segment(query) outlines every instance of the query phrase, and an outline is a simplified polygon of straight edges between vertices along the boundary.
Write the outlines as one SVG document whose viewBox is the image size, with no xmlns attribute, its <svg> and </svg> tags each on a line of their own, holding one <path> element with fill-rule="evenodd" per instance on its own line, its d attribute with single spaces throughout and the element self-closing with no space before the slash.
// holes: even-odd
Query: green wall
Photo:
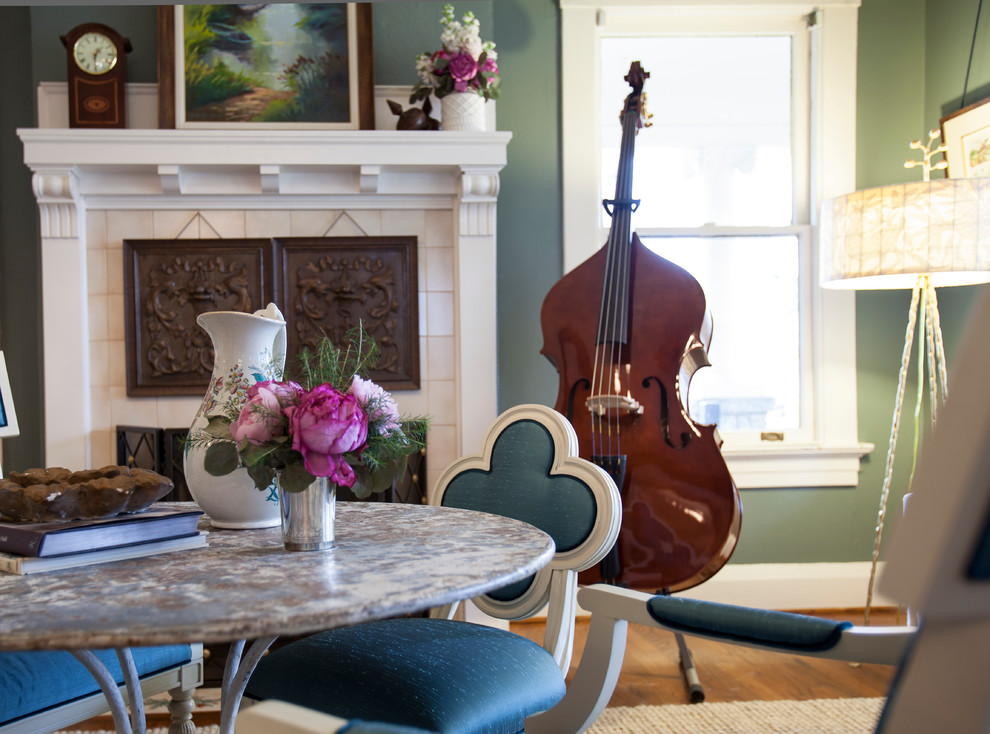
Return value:
<svg viewBox="0 0 990 734">
<path fill-rule="evenodd" d="M 0 11 L 0 64 L 3 68 L 22 72 L 4 74 L 0 83 L 0 97 L 4 102 L 0 107 L 0 347 L 4 350 L 21 436 L 4 440 L 4 471 L 41 465 L 42 420 L 40 415 L 43 386 L 40 371 L 42 360 L 41 331 L 41 274 L 37 206 L 32 193 L 30 172 L 23 164 L 23 149 L 14 132 L 17 128 L 36 125 L 34 88 L 31 75 L 30 10 L 25 7 L 2 7 Z"/>
<path fill-rule="evenodd" d="M 504 89 L 498 104 L 498 128 L 514 132 L 501 182 L 498 223 L 498 356 L 500 408 L 523 402 L 553 403 L 557 375 L 540 355 L 539 312 L 543 297 L 562 272 L 559 47 L 559 15 L 555 0 L 478 0 L 454 4 L 458 15 L 470 8 L 481 18 L 483 37 L 497 42 Z M 869 559 L 909 300 L 904 292 L 857 293 L 857 366 L 861 440 L 877 445 L 863 464 L 859 488 L 744 490 L 744 528 L 732 563 L 858 561 Z M 857 147 L 857 187 L 862 188 L 917 179 L 918 172 L 903 169 L 910 139 L 926 137 L 926 131 L 959 105 L 978 0 L 864 0 L 860 12 Z M 13 90 L 20 103 L 16 110 L 0 109 L 0 283 L 0 338 L 8 354 L 17 353 L 18 406 L 25 412 L 39 409 L 40 318 L 23 304 L 38 305 L 37 225 L 29 178 L 19 161 L 19 142 L 13 136 L 13 119 L 31 119 L 34 82 L 65 79 L 64 55 L 57 37 L 82 20 L 102 21 L 129 35 L 136 49 L 129 59 L 130 81 L 154 81 L 155 36 L 153 7 L 106 7 L 96 8 L 0 8 L 0 28 L 15 42 L 1 51 L 9 58 L 31 59 L 32 73 L 22 81 L 4 81 L 5 100 Z M 376 83 L 412 84 L 414 54 L 437 47 L 441 2 L 381 2 L 374 5 Z M 941 290 L 939 297 L 950 365 L 977 288 Z M 990 28 L 983 29 L 973 61 L 967 101 L 990 97 Z M 6 442 L 8 469 L 40 463 L 40 426 L 31 426 L 22 438 Z M 892 502 L 896 506 L 905 487 L 911 456 L 910 420 L 902 432 Z"/>
</svg>

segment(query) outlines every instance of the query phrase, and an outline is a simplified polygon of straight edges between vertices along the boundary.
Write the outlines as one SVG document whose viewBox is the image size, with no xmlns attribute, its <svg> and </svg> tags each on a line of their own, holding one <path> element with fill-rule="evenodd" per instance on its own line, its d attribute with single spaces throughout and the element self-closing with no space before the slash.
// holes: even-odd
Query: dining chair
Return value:
<svg viewBox="0 0 990 734">
<path fill-rule="evenodd" d="M 67 651 L 0 652 L 0 734 L 42 734 L 62 729 L 110 711 L 110 706 L 96 679 L 83 664 Z M 168 708 L 172 716 L 168 734 L 190 734 L 195 732 L 191 718 L 193 693 L 203 682 L 203 645 L 198 643 L 130 648 L 143 699 L 167 691 L 170 696 Z M 115 650 L 96 650 L 95 657 L 104 664 L 125 700 L 124 675 Z"/>
<path fill-rule="evenodd" d="M 499 620 L 521 620 L 546 610 L 546 632 L 542 646 L 506 629 L 452 619 L 457 605 L 431 610 L 429 617 L 385 620 L 325 631 L 289 644 L 263 657 L 247 685 L 246 699 L 277 699 L 349 719 L 369 720 L 451 734 L 516 734 L 523 731 L 525 718 L 553 706 L 564 694 L 573 643 L 578 572 L 597 564 L 616 542 L 622 506 L 615 484 L 603 469 L 578 457 L 578 442 L 572 426 L 560 413 L 540 405 L 520 405 L 501 414 L 487 432 L 481 452 L 455 460 L 441 476 L 428 498 L 431 504 L 495 513 L 530 523 L 552 536 L 557 549 L 551 562 L 534 576 L 472 600 L 481 611 Z"/>
<path fill-rule="evenodd" d="M 282 701 L 270 699 L 247 707 L 240 711 L 236 719 L 235 734 L 431 734 L 422 729 L 384 723 L 359 720 L 348 720 Z"/>
</svg>

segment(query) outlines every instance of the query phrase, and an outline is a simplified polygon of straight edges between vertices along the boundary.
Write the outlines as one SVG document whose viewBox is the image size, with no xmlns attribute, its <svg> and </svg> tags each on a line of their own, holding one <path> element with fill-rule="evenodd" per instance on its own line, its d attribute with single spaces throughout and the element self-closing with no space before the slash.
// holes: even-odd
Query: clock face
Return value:
<svg viewBox="0 0 990 734">
<path fill-rule="evenodd" d="M 79 68 L 90 74 L 99 75 L 109 72 L 116 64 L 118 57 L 118 52 L 116 46 L 106 35 L 96 32 L 87 32 L 78 38 L 73 47 L 73 57 Z"/>
</svg>

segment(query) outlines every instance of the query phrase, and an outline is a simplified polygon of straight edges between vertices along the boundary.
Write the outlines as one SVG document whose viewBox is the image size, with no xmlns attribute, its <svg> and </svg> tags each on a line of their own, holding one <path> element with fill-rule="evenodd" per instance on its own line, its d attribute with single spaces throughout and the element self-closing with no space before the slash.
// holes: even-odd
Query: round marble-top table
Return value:
<svg viewBox="0 0 990 734">
<path fill-rule="evenodd" d="M 200 528 L 209 531 L 207 548 L 25 576 L 0 574 L 0 650 L 79 650 L 181 643 L 256 640 L 241 660 L 242 642 L 230 659 L 225 673 L 223 726 L 230 728 L 246 681 L 261 655 L 278 635 L 296 635 L 420 611 L 480 595 L 531 575 L 549 562 L 555 550 L 551 538 L 528 524 L 495 515 L 457 509 L 406 504 L 338 502 L 336 517 L 336 545 L 326 551 L 290 552 L 283 549 L 280 529 L 226 530 L 211 529 L 205 517 Z"/>
</svg>

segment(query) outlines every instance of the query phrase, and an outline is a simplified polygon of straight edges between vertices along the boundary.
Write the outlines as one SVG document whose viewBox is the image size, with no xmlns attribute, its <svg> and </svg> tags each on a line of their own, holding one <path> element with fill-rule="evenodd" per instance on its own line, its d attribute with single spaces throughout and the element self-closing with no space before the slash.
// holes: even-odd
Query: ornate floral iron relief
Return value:
<svg viewBox="0 0 990 734">
<path fill-rule="evenodd" d="M 371 378 L 391 390 L 419 388 L 419 353 L 416 237 L 342 237 L 338 238 L 276 238 L 275 243 L 280 263 L 280 278 L 277 285 L 285 304 L 284 313 L 288 322 L 288 352 L 295 355 L 305 347 L 313 348 L 324 332 L 334 341 L 342 340 L 346 332 L 360 321 L 374 338 L 382 352 L 379 367 L 371 372 Z"/>
<path fill-rule="evenodd" d="M 295 238 L 219 240 L 125 240 L 125 312 L 128 396 L 201 395 L 207 386 L 213 365 L 212 343 L 206 333 L 195 322 L 196 316 L 205 311 L 228 310 L 251 312 L 275 301 L 286 317 L 289 327 L 289 355 L 296 354 L 305 346 L 312 346 L 323 332 L 337 340 L 360 320 L 375 338 L 384 356 L 373 378 L 391 390 L 419 388 L 417 265 L 415 237 L 358 238 Z"/>
</svg>

